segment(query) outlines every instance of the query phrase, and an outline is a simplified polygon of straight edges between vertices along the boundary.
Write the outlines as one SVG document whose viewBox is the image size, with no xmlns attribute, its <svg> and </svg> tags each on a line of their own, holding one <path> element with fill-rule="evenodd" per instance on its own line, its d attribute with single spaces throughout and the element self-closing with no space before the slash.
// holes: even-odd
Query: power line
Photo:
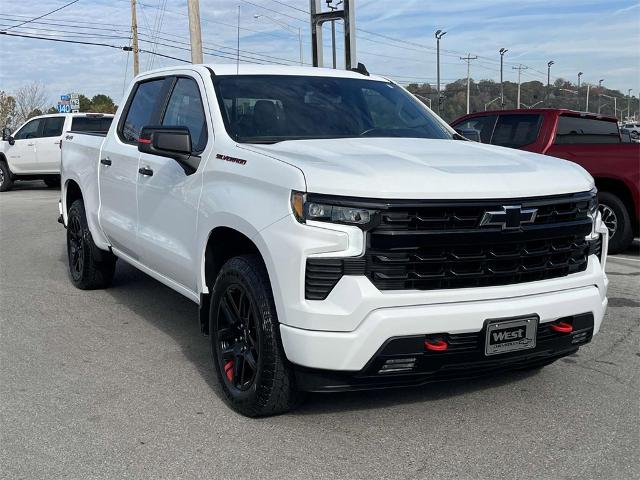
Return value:
<svg viewBox="0 0 640 480">
<path fill-rule="evenodd" d="M 53 32 L 63 37 L 67 36 L 87 38 L 93 37 L 102 38 L 107 38 L 130 39 L 130 31 L 127 36 L 120 36 L 101 34 L 91 34 L 84 32 L 73 32 L 73 26 L 65 26 L 70 29 L 51 29 L 42 27 L 30 28 L 35 34 L 50 35 L 40 32 Z M 240 50 L 242 60 L 256 60 L 284 65 L 286 61 L 291 64 L 298 63 L 294 60 L 285 58 L 247 50 Z M 174 37 L 183 40 L 185 38 L 178 35 L 168 33 L 152 35 L 140 34 L 141 40 L 150 44 L 170 47 L 174 46 L 160 41 L 161 40 L 172 42 L 182 45 L 190 45 L 188 42 L 175 40 Z M 211 52 L 214 57 L 216 53 L 220 53 L 221 58 L 235 60 L 235 56 L 233 57 L 226 55 L 235 55 L 237 52 L 235 48 L 208 42 L 203 44 L 206 50 Z M 92 27 L 80 27 L 80 28 L 87 29 Z M 24 32 L 19 33 L 29 34 L 29 31 Z M 270 60 L 278 60 L 281 62 L 274 62 Z M 230 52 L 226 52 L 222 50 L 230 50 Z M 153 51 L 157 51 L 155 47 Z"/>
<path fill-rule="evenodd" d="M 58 8 L 39 16 L 34 18 L 30 20 L 25 21 L 20 24 L 16 25 L 4 30 L 4 32 L 13 28 L 16 28 L 34 21 L 47 16 L 63 9 L 69 6 L 78 2 L 80 0 L 74 0 Z"/>
</svg>

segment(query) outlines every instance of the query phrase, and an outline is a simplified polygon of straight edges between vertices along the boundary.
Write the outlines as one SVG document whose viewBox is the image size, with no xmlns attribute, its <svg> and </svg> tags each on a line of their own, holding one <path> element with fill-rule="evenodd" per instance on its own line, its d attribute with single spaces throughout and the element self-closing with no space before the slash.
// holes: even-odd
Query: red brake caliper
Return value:
<svg viewBox="0 0 640 480">
<path fill-rule="evenodd" d="M 224 370 L 227 378 L 229 382 L 232 382 L 233 378 L 233 370 L 234 362 L 235 361 L 231 360 L 224 365 Z"/>
</svg>

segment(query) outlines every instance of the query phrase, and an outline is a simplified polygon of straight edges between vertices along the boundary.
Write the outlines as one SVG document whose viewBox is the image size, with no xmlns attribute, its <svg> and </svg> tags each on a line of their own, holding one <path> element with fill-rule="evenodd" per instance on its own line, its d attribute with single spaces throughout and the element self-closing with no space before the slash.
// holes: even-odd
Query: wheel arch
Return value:
<svg viewBox="0 0 640 480">
<path fill-rule="evenodd" d="M 64 191 L 64 196 L 63 194 L 64 202 L 63 207 L 65 215 L 67 214 L 70 207 L 73 202 L 78 199 L 83 199 L 83 194 L 81 189 L 78 183 L 74 179 L 70 179 L 65 182 Z"/>
<path fill-rule="evenodd" d="M 607 177 L 597 177 L 594 181 L 599 192 L 608 192 L 620 198 L 620 199 L 627 209 L 633 225 L 634 232 L 638 233 L 638 212 L 636 210 L 632 192 L 628 186 L 623 180 Z"/>
<path fill-rule="evenodd" d="M 249 234 L 231 226 L 222 225 L 214 228 L 209 232 L 202 257 L 202 272 L 203 284 L 201 290 L 199 312 L 200 326 L 202 334 L 208 334 L 210 301 L 213 287 L 218 274 L 225 262 L 234 257 L 241 255 L 255 254 L 260 258 L 269 277 L 267 265 L 262 251 L 254 240 L 255 236 Z"/>
</svg>

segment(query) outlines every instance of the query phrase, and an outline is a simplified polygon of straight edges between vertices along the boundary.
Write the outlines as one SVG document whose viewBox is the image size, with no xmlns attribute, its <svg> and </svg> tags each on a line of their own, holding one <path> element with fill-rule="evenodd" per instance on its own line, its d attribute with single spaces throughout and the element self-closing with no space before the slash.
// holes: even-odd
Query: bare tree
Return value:
<svg viewBox="0 0 640 480">
<path fill-rule="evenodd" d="M 15 127 L 16 103 L 14 97 L 7 95 L 4 91 L 0 91 L 0 128 L 7 126 L 11 128 Z"/>
<path fill-rule="evenodd" d="M 16 122 L 19 124 L 34 116 L 46 110 L 49 104 L 48 97 L 44 84 L 39 82 L 33 82 L 18 89 L 14 97 L 16 106 Z"/>
</svg>

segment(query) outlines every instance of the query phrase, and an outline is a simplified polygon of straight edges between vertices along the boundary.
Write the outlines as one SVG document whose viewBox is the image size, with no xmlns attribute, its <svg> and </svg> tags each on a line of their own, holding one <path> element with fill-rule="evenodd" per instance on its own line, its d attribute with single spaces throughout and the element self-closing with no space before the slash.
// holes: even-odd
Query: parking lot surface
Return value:
<svg viewBox="0 0 640 480">
<path fill-rule="evenodd" d="M 56 222 L 59 192 L 27 181 L 0 196 L 0 477 L 10 479 L 168 478 L 353 479 L 475 478 L 626 479 L 640 478 L 640 260 L 636 250 L 609 259 L 607 269 L 610 280 L 609 309 L 599 336 L 577 353 L 536 372 L 505 374 L 497 377 L 407 389 L 359 393 L 312 395 L 300 409 L 287 415 L 257 420 L 244 418 L 228 409 L 219 396 L 205 338 L 198 332 L 197 305 L 120 261 L 112 289 L 87 292 L 74 289 L 67 277 L 64 228 Z"/>
</svg>

